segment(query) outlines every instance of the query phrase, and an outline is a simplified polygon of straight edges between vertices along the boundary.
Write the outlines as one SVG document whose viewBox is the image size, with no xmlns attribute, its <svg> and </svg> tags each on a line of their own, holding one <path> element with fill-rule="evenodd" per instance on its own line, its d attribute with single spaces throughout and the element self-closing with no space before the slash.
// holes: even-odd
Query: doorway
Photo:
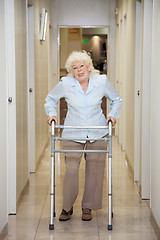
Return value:
<svg viewBox="0 0 160 240">
<path fill-rule="evenodd" d="M 67 73 L 65 69 L 65 63 L 67 59 L 69 54 L 73 51 L 80 51 L 84 50 L 89 54 L 92 59 L 94 67 L 99 70 L 101 74 L 107 74 L 108 46 L 107 42 L 108 36 L 108 28 L 106 27 L 98 27 L 94 28 L 92 27 L 87 28 L 85 27 L 74 27 L 67 28 L 69 27 L 60 27 L 59 30 L 59 76 L 60 78 L 66 75 Z M 67 104 L 64 98 L 63 97 L 60 101 L 60 124 L 62 125 L 64 124 L 64 120 L 66 116 L 67 110 Z M 105 97 L 102 100 L 102 109 L 105 116 L 107 115 L 107 101 Z"/>
</svg>

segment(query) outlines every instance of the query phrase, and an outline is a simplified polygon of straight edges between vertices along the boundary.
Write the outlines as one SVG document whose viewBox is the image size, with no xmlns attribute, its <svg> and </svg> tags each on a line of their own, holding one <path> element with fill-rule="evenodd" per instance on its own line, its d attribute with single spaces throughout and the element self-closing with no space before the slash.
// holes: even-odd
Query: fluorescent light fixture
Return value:
<svg viewBox="0 0 160 240">
<path fill-rule="evenodd" d="M 45 40 L 46 32 L 47 21 L 47 17 L 48 13 L 46 11 L 45 14 L 45 18 L 44 29 L 43 36 L 43 40 Z"/>
<path fill-rule="evenodd" d="M 45 9 L 44 7 L 42 10 L 41 19 L 41 23 L 40 36 L 40 40 L 45 40 L 46 31 L 47 21 L 47 16 L 48 14 L 46 10 Z"/>
</svg>

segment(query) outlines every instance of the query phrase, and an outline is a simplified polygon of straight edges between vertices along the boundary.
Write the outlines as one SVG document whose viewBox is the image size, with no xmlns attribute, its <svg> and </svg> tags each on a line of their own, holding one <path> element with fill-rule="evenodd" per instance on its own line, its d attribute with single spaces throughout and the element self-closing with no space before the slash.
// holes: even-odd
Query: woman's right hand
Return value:
<svg viewBox="0 0 160 240">
<path fill-rule="evenodd" d="M 47 119 L 47 123 L 51 126 L 52 121 L 54 120 L 56 125 L 57 123 L 57 117 L 56 116 L 52 116 Z"/>
</svg>

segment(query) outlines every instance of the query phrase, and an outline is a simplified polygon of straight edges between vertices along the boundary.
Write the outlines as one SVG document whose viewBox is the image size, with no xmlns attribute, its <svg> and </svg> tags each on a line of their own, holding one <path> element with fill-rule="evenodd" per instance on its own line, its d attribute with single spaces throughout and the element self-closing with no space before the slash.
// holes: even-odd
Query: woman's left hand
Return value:
<svg viewBox="0 0 160 240">
<path fill-rule="evenodd" d="M 116 119 L 113 117 L 108 117 L 106 121 L 107 124 L 111 119 L 112 123 L 112 125 L 113 127 L 116 123 Z"/>
</svg>

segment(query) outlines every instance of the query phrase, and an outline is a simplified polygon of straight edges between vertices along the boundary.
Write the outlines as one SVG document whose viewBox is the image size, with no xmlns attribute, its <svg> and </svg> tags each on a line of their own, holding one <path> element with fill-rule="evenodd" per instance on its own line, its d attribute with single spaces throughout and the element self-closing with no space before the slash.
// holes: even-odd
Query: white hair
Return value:
<svg viewBox="0 0 160 240">
<path fill-rule="evenodd" d="M 89 66 L 90 70 L 90 74 L 95 75 L 95 74 L 99 74 L 99 70 L 96 70 L 93 65 L 92 59 L 91 58 L 87 53 L 87 52 L 83 50 L 84 51 L 73 51 L 69 56 L 66 62 L 65 67 L 68 73 L 68 75 L 73 77 L 72 66 L 73 62 L 78 61 L 83 61 Z"/>
</svg>

